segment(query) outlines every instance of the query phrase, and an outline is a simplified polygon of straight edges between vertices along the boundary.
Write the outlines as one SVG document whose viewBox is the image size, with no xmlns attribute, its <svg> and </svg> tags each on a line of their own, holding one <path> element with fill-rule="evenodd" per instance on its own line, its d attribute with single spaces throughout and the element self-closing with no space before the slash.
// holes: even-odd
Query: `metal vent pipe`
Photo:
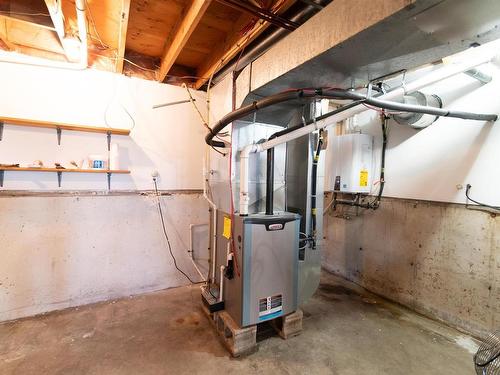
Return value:
<svg viewBox="0 0 500 375">
<path fill-rule="evenodd" d="M 216 75 L 212 81 L 213 84 L 220 82 L 227 74 L 235 70 L 240 71 L 263 54 L 273 45 L 291 32 L 291 31 L 282 28 L 278 28 L 260 41 L 240 57 L 238 61 L 234 61 L 221 69 Z M 330 3 L 333 0 L 318 0 L 315 5 L 308 5 L 290 17 L 288 19 L 299 24 L 302 24 L 314 15 L 320 10 L 318 7 L 322 8 Z"/>
</svg>

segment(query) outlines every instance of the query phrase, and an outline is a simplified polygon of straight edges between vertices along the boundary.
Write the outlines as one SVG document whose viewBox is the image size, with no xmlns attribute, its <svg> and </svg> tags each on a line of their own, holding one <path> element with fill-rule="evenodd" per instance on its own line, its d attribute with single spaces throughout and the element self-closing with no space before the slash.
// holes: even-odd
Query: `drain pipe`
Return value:
<svg viewBox="0 0 500 375">
<path fill-rule="evenodd" d="M 77 17 L 77 21 L 79 33 L 80 42 L 80 60 L 79 65 L 87 67 L 88 65 L 88 47 L 87 38 L 86 15 L 86 0 L 76 0 L 75 2 Z"/>
<path fill-rule="evenodd" d="M 248 216 L 249 196 L 249 182 L 248 178 L 249 162 L 249 157 L 251 153 L 260 152 L 256 144 L 250 144 L 243 148 L 240 152 L 240 197 L 239 201 L 240 211 L 240 216 Z"/>
<path fill-rule="evenodd" d="M 210 261 L 211 263 L 211 277 L 209 277 L 212 283 L 216 283 L 216 263 L 215 259 L 216 255 L 217 237 L 217 216 L 218 210 L 216 205 L 210 198 L 207 191 L 208 177 L 206 162 L 205 163 L 203 176 L 204 178 L 203 191 L 203 195 L 204 199 L 208 202 L 212 216 L 212 225 L 211 227 L 212 231 L 212 235 L 210 239 L 210 243 L 211 257 Z M 208 158 L 208 154 L 206 157 Z"/>
<path fill-rule="evenodd" d="M 222 265 L 220 267 L 220 273 L 219 278 L 220 276 L 219 283 L 219 293 L 218 300 L 219 302 L 223 301 L 224 285 L 224 274 L 226 266 Z"/>
</svg>

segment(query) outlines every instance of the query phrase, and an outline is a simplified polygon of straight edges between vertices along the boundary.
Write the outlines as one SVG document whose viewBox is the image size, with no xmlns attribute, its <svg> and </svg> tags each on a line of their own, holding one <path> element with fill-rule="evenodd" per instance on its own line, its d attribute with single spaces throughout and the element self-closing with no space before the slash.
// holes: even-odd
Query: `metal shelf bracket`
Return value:
<svg viewBox="0 0 500 375">
<path fill-rule="evenodd" d="M 61 143 L 62 129 L 59 127 L 56 128 L 57 133 L 57 137 L 58 145 L 61 145 Z"/>
<path fill-rule="evenodd" d="M 112 134 L 109 130 L 107 133 L 107 140 L 108 152 L 110 151 L 111 141 L 111 136 Z"/>
</svg>

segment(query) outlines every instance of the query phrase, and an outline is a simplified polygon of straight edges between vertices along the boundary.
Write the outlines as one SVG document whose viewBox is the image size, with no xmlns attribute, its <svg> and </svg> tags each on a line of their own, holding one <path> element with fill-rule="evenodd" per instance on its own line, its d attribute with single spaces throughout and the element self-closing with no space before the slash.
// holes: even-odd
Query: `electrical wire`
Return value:
<svg viewBox="0 0 500 375">
<path fill-rule="evenodd" d="M 229 146 L 229 184 L 230 204 L 231 232 L 229 242 L 230 240 L 230 248 L 233 255 L 234 267 L 239 278 L 240 273 L 237 254 L 235 250 L 234 237 L 233 232 L 234 224 L 233 226 L 235 213 L 234 206 L 233 192 L 232 177 L 232 166 L 233 146 Z M 232 103 L 233 111 L 236 105 L 236 104 L 233 96 Z M 233 141 L 232 137 L 234 133 L 232 130 L 230 135 L 231 139 L 231 145 Z M 233 80 L 233 86 L 235 83 Z M 231 125 L 231 131 L 233 126 Z"/>
<path fill-rule="evenodd" d="M 158 203 L 158 209 L 161 221 L 163 233 L 165 238 L 167 242 L 169 252 L 173 260 L 175 268 L 192 284 L 197 284 L 197 282 L 193 281 L 187 274 L 178 267 L 177 262 L 172 250 L 169 238 L 167 233 L 161 205 L 160 195 L 158 190 L 156 178 L 153 178 L 155 193 L 158 199 L 157 201 Z"/>
<path fill-rule="evenodd" d="M 111 127 L 108 120 L 108 116 L 109 110 L 114 99 L 116 95 L 116 83 L 114 86 L 113 94 L 111 98 L 108 103 L 104 112 L 104 121 L 107 127 Z M 122 103 L 119 103 L 120 106 L 130 119 L 132 121 L 132 125 L 129 129 L 131 132 L 135 127 L 136 123 L 134 118 L 127 109 Z"/>
<path fill-rule="evenodd" d="M 95 38 L 89 31 L 88 35 L 91 39 L 96 40 L 101 44 L 101 49 L 112 50 L 116 57 L 112 57 L 100 54 L 89 52 L 90 54 L 107 58 L 113 60 L 122 60 L 142 70 L 152 72 L 154 73 L 155 80 L 158 80 L 158 70 L 144 67 L 124 57 L 119 57 L 118 54 L 117 49 L 112 49 L 108 44 L 104 43 L 99 33 L 89 5 L 87 0 L 85 0 L 86 6 L 89 11 L 88 11 L 90 22 L 94 31 L 96 35 Z M 177 78 L 184 79 L 182 78 L 191 79 L 210 79 L 207 77 L 192 76 L 188 75 L 184 76 L 168 75 L 167 73 L 166 77 Z"/>
<path fill-rule="evenodd" d="M 482 203 L 471 198 L 469 194 L 472 187 L 469 183 L 468 185 L 467 183 L 465 193 L 467 200 L 466 206 L 468 206 L 468 201 L 470 201 L 476 204 L 480 207 L 482 207 L 494 210 L 500 211 L 500 206 L 495 206 L 483 203 Z"/>
<path fill-rule="evenodd" d="M 408 112 L 396 111 L 390 111 L 378 108 L 365 103 L 362 104 L 367 108 L 375 111 L 381 114 L 385 114 L 396 115 L 407 113 Z"/>
<path fill-rule="evenodd" d="M 212 130 L 209 126 L 207 121 L 204 117 L 196 104 L 196 103 L 190 91 L 188 86 L 184 83 L 181 86 L 185 88 L 188 94 L 191 104 L 192 104 L 201 120 L 203 126 L 209 130 L 209 132 L 212 132 Z"/>
<path fill-rule="evenodd" d="M 224 157 L 227 156 L 227 153 L 223 153 L 222 151 L 218 150 L 213 146 L 212 145 L 210 146 L 211 148 L 212 149 Z"/>
<path fill-rule="evenodd" d="M 386 152 L 388 140 L 388 120 L 389 118 L 384 112 L 381 116 L 382 140 L 381 163 L 381 168 L 380 175 L 378 183 L 379 183 L 379 191 L 377 197 L 371 202 L 369 204 L 373 209 L 377 209 L 380 205 L 380 203 L 385 184 L 385 166 Z"/>
<path fill-rule="evenodd" d="M 0 14 L 12 15 L 31 16 L 39 16 L 50 17 L 50 14 L 44 13 L 34 13 L 18 12 L 4 11 L 0 11 Z"/>
<path fill-rule="evenodd" d="M 85 0 L 86 7 L 88 10 L 89 18 L 92 24 L 92 26 L 100 43 L 103 48 L 110 48 L 109 45 L 105 44 L 102 40 L 98 31 L 97 30 L 96 24 L 93 17 L 91 9 L 87 0 Z M 89 35 L 91 34 L 89 33 L 88 33 Z"/>
<path fill-rule="evenodd" d="M 197 105 L 188 87 L 184 82 L 182 85 L 186 90 L 189 96 L 190 103 L 192 104 L 201 120 L 203 126 L 210 132 L 212 132 L 212 130 L 209 125 L 207 120 L 205 120 L 205 119 Z M 225 157 L 228 154 L 221 151 L 217 150 L 214 146 L 210 145 L 212 149 Z M 207 114 L 209 118 L 210 112 L 210 108 L 209 104 L 208 91 L 207 92 Z M 219 139 L 220 141 L 225 142 L 219 135 L 215 135 L 215 137 Z"/>
</svg>

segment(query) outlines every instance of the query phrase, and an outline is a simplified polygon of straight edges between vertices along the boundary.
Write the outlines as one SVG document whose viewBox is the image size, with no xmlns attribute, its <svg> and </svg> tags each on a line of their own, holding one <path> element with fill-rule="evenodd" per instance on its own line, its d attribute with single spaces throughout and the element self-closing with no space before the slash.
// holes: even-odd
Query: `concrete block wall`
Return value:
<svg viewBox="0 0 500 375">
<path fill-rule="evenodd" d="M 0 196 L 0 321 L 15 319 L 40 313 L 188 284 L 188 280 L 175 269 L 163 234 L 158 212 L 156 196 L 134 193 L 108 195 L 72 194 L 62 195 Z M 208 207 L 201 193 L 175 193 L 161 198 L 166 228 L 178 266 L 197 282 L 200 278 L 189 259 L 189 225 L 206 223 L 208 219 Z M 206 259 L 209 254 L 201 254 Z"/>
<path fill-rule="evenodd" d="M 350 219 L 340 218 L 339 211 L 329 211 L 325 216 L 323 266 L 328 270 L 355 282 L 373 292 L 466 331 L 481 336 L 500 326 L 500 217 L 477 211 L 468 210 L 463 205 L 400 199 L 384 198 L 379 210 L 360 212 L 359 216 L 351 215 Z"/>
</svg>

